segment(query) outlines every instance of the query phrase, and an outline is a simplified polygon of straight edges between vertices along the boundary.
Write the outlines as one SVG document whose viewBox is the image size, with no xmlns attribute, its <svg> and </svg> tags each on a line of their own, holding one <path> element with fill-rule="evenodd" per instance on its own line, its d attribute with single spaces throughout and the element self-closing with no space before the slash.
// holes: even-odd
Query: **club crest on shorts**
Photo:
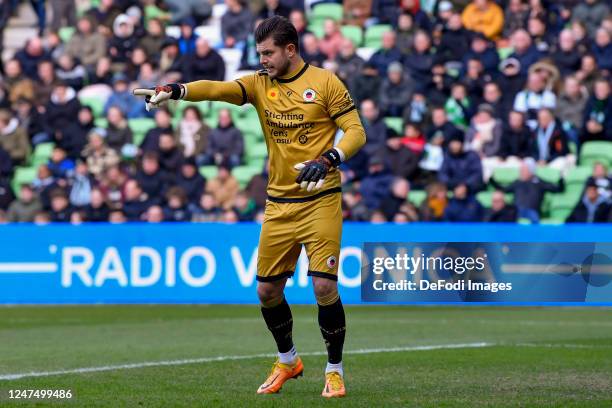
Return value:
<svg viewBox="0 0 612 408">
<path fill-rule="evenodd" d="M 327 266 L 330 268 L 334 268 L 336 266 L 337 262 L 336 257 L 334 256 L 330 256 L 327 260 Z"/>
<path fill-rule="evenodd" d="M 305 102 L 313 102 L 316 98 L 316 93 L 313 89 L 309 88 L 303 92 L 303 98 Z"/>
</svg>

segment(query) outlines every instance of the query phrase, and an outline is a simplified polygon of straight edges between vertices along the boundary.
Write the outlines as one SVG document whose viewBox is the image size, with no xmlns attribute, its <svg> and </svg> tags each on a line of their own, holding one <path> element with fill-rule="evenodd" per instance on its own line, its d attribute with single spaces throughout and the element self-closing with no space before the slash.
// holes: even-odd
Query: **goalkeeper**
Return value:
<svg viewBox="0 0 612 408">
<path fill-rule="evenodd" d="M 223 82 L 202 80 L 184 84 L 171 84 L 149 89 L 135 89 L 133 94 L 144 96 L 148 108 L 158 107 L 170 99 L 194 101 L 215 100 L 239 105 L 250 103 L 255 106 L 263 129 L 270 159 L 270 171 L 264 220 L 261 230 L 257 265 L 257 289 L 263 317 L 277 344 L 278 357 L 268 378 L 256 392 L 260 394 L 277 393 L 287 380 L 302 375 L 303 365 L 292 340 L 292 313 L 283 293 L 287 279 L 292 276 L 303 244 L 309 260 L 308 274 L 312 279 L 318 307 L 318 321 L 328 354 L 323 397 L 341 397 L 346 394 L 343 375 L 342 353 L 345 336 L 345 313 L 338 293 L 337 282 L 342 223 L 340 173 L 337 166 L 356 153 L 365 142 L 365 134 L 354 104 L 344 85 L 332 72 L 308 65 L 300 58 L 297 31 L 286 18 L 275 16 L 264 20 L 255 30 L 256 47 L 264 69 L 234 81 Z M 335 135 L 339 127 L 345 133 L 334 147 Z"/>
</svg>

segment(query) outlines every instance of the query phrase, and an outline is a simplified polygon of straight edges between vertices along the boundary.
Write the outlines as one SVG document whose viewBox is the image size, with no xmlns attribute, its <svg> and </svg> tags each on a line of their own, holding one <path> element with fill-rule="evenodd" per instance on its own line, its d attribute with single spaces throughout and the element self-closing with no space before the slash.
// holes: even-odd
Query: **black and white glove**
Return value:
<svg viewBox="0 0 612 408">
<path fill-rule="evenodd" d="M 330 170 L 337 167 L 341 162 L 341 155 L 337 150 L 332 148 L 323 153 L 322 156 L 314 160 L 304 162 L 296 164 L 294 168 L 300 172 L 296 179 L 296 183 L 300 184 L 301 189 L 309 191 L 321 189 L 324 183 L 326 176 Z"/>
<path fill-rule="evenodd" d="M 136 96 L 145 96 L 146 110 L 149 111 L 153 108 L 158 108 L 165 105 L 169 99 L 177 100 L 182 99 L 185 95 L 186 90 L 185 85 L 175 83 L 151 88 L 135 88 L 132 93 Z"/>
</svg>

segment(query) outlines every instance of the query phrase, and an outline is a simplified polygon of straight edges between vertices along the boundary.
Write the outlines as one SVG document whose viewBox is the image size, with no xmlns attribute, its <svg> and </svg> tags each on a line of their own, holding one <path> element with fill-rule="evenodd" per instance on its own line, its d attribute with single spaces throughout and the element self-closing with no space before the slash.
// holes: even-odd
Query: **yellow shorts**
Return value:
<svg viewBox="0 0 612 408">
<path fill-rule="evenodd" d="M 257 267 L 257 280 L 265 282 L 273 281 L 292 276 L 303 244 L 309 260 L 308 276 L 317 276 L 337 280 L 337 273 L 342 225 L 341 194 L 335 191 L 330 194 L 325 194 L 313 200 L 304 202 L 278 202 L 267 200 L 264 218 L 260 236 Z"/>
</svg>

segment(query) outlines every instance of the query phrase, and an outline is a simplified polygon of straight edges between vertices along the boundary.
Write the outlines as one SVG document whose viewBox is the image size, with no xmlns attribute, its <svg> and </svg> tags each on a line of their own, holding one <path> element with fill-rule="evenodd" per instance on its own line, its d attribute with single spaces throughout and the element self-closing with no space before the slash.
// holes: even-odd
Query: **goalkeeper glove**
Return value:
<svg viewBox="0 0 612 408">
<path fill-rule="evenodd" d="M 153 108 L 157 108 L 162 106 L 167 103 L 167 101 L 171 99 L 175 100 L 182 99 L 186 93 L 185 85 L 174 83 L 152 88 L 135 88 L 132 93 L 136 96 L 145 96 L 146 110 L 149 111 Z"/>
<path fill-rule="evenodd" d="M 317 159 L 297 164 L 293 167 L 300 172 L 296 179 L 296 183 L 300 184 L 301 189 L 305 189 L 309 192 L 314 189 L 317 190 L 322 188 L 326 176 L 330 170 L 337 167 L 341 162 L 341 157 L 339 151 L 332 148 L 323 153 L 322 156 Z"/>
</svg>

